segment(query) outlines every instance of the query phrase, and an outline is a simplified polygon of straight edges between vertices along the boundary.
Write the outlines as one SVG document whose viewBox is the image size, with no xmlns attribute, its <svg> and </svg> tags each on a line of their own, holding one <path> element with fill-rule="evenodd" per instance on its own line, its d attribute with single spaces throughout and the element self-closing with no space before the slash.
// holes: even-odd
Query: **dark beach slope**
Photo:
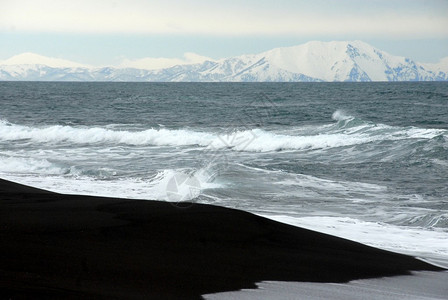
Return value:
<svg viewBox="0 0 448 300">
<path fill-rule="evenodd" d="M 347 240 L 275 222 L 246 212 L 209 205 L 196 204 L 186 208 L 178 208 L 166 202 L 118 199 L 58 194 L 32 188 L 0 179 L 0 290 L 2 299 L 45 298 L 65 299 L 82 298 L 126 299 L 171 298 L 199 298 L 202 294 L 256 287 L 255 283 L 263 280 L 286 281 L 343 282 L 355 279 L 406 274 L 411 270 L 441 270 L 436 267 L 411 257 L 380 250 Z"/>
</svg>

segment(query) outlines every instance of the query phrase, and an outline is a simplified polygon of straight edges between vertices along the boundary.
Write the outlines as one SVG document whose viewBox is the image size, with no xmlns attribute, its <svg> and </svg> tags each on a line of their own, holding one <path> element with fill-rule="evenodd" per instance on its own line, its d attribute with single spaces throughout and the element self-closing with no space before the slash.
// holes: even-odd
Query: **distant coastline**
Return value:
<svg viewBox="0 0 448 300">
<path fill-rule="evenodd" d="M 438 63 L 421 63 L 405 57 L 392 55 L 361 41 L 344 42 L 340 41 L 334 42 L 311 42 L 293 47 L 277 48 L 258 54 L 251 54 L 216 60 L 208 60 L 198 63 L 176 65 L 171 67 L 155 69 L 128 67 L 93 67 L 70 61 L 42 56 L 31 53 L 25 53 L 0 62 L 0 81 L 65 81 L 138 82 L 345 82 L 426 81 L 448 81 L 448 57 L 444 58 Z"/>
</svg>

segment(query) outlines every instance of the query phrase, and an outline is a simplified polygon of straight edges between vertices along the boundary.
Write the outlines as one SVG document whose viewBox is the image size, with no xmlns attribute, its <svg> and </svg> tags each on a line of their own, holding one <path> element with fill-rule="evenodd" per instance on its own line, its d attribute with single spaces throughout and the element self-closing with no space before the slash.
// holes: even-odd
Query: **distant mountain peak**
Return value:
<svg viewBox="0 0 448 300">
<path fill-rule="evenodd" d="M 82 64 L 75 62 L 63 59 L 49 57 L 29 52 L 26 52 L 12 57 L 4 61 L 0 61 L 0 65 L 43 65 L 54 68 L 89 68 L 89 65 Z"/>
</svg>

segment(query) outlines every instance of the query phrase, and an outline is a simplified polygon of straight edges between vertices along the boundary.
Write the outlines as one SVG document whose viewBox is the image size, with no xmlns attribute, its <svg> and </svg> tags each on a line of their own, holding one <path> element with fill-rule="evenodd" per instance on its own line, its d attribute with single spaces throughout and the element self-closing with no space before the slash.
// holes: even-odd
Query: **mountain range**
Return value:
<svg viewBox="0 0 448 300">
<path fill-rule="evenodd" d="M 277 48 L 262 53 L 244 55 L 216 60 L 209 60 L 199 63 L 179 65 L 167 68 L 152 70 L 133 68 L 103 67 L 95 67 L 65 60 L 46 57 L 31 53 L 25 53 L 0 62 L 0 80 L 7 81 L 104 81 L 203 82 L 317 82 L 350 81 L 357 82 L 380 81 L 448 81 L 448 56 L 437 63 L 419 63 L 409 58 L 392 55 L 361 41 L 343 41 L 323 42 L 313 41 L 298 46 Z"/>
</svg>

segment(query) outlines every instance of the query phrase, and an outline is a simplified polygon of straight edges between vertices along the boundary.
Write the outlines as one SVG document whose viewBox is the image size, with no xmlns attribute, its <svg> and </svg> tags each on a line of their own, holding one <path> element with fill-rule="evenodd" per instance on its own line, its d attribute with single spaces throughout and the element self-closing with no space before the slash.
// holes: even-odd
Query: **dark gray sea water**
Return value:
<svg viewBox="0 0 448 300">
<path fill-rule="evenodd" d="M 181 206 L 187 201 L 215 204 L 249 211 L 288 223 L 338 235 L 388 249 L 448 261 L 448 83 L 136 83 L 84 83 L 0 82 L 0 177 L 60 192 L 165 200 Z"/>
</svg>

